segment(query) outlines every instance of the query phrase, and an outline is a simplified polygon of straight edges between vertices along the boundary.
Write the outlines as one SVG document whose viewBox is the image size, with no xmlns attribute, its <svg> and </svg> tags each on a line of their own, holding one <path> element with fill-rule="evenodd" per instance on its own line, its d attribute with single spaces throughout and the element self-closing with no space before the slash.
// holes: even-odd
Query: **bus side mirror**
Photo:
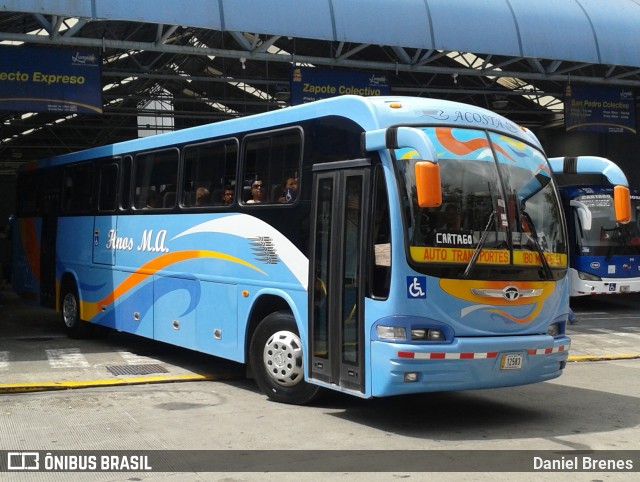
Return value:
<svg viewBox="0 0 640 482">
<path fill-rule="evenodd" d="M 418 206 L 422 208 L 438 207 L 442 205 L 442 201 L 441 180 L 439 164 L 426 161 L 418 161 L 415 165 L 415 175 Z"/>
<path fill-rule="evenodd" d="M 591 230 L 592 222 L 592 214 L 589 208 L 583 203 L 579 201 L 575 200 L 571 200 L 570 205 L 575 208 L 579 218 L 581 226 L 584 231 L 588 231 Z"/>
<path fill-rule="evenodd" d="M 623 224 L 629 223 L 631 219 L 631 213 L 630 192 L 628 187 L 620 185 L 616 185 L 614 188 L 614 207 L 617 222 Z"/>
</svg>

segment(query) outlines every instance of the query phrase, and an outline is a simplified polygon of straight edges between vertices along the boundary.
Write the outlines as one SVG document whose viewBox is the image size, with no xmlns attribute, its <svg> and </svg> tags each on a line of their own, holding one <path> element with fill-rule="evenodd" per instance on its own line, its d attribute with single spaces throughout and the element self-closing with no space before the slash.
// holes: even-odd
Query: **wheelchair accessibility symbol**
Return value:
<svg viewBox="0 0 640 482">
<path fill-rule="evenodd" d="M 426 277 L 422 276 L 407 276 L 407 294 L 408 298 L 413 299 L 422 299 L 426 298 Z"/>
</svg>

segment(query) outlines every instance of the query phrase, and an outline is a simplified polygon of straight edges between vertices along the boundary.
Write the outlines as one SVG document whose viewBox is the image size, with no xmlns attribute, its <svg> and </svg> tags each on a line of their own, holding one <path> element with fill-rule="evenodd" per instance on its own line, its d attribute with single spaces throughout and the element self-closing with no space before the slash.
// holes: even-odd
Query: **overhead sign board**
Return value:
<svg viewBox="0 0 640 482">
<path fill-rule="evenodd" d="M 327 69 L 296 67 L 292 69 L 291 92 L 291 105 L 303 104 L 321 99 L 343 95 L 349 95 L 376 96 L 389 94 L 388 77 L 384 74 L 372 72 L 331 70 Z"/>
<path fill-rule="evenodd" d="M 102 113 L 101 64 L 100 56 L 94 50 L 26 47 L 2 47 L 0 49 L 0 110 L 35 112 L 95 113 Z"/>
<path fill-rule="evenodd" d="M 604 133 L 636 133 L 635 104 L 635 94 L 632 88 L 626 87 L 606 87 L 575 84 L 567 84 L 565 88 L 564 108 L 565 114 L 565 126 L 567 131 L 586 131 Z"/>
</svg>

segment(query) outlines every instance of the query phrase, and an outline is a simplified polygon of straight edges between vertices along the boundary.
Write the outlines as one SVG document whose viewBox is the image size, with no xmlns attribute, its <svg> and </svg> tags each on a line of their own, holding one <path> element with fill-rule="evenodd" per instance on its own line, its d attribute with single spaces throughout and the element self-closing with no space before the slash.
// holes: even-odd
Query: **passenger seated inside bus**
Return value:
<svg viewBox="0 0 640 482">
<path fill-rule="evenodd" d="M 225 186 L 222 198 L 222 204 L 227 205 L 229 205 L 233 203 L 234 196 L 235 192 L 235 189 L 231 186 Z"/>
<path fill-rule="evenodd" d="M 265 191 L 266 193 L 265 187 L 261 179 L 257 179 L 252 182 L 251 189 L 251 194 L 249 198 L 246 202 L 248 204 L 262 203 L 265 202 Z"/>
<path fill-rule="evenodd" d="M 204 206 L 209 205 L 211 200 L 210 193 L 208 189 L 204 187 L 197 187 L 195 195 L 195 206 Z"/>
<path fill-rule="evenodd" d="M 285 180 L 283 185 L 282 194 L 278 199 L 278 203 L 293 203 L 297 197 L 298 187 L 298 179 L 295 177 L 290 177 Z"/>
<path fill-rule="evenodd" d="M 167 191 L 169 192 L 165 192 L 162 196 L 162 206 L 165 208 L 171 208 L 175 206 L 176 200 L 176 193 L 172 191 Z"/>
<path fill-rule="evenodd" d="M 148 190 L 147 193 L 146 199 L 146 203 L 145 207 L 147 208 L 151 208 L 153 209 L 162 207 L 161 199 L 159 195 L 156 191 L 152 190 Z"/>
</svg>

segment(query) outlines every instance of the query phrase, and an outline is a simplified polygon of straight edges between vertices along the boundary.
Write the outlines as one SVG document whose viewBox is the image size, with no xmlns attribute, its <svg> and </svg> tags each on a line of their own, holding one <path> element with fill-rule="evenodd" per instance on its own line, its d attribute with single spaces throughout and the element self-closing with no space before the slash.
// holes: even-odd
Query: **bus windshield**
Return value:
<svg viewBox="0 0 640 482">
<path fill-rule="evenodd" d="M 637 214 L 640 207 L 640 199 L 634 195 L 631 200 L 632 221 L 627 224 L 620 224 L 616 222 L 613 199 L 612 195 L 606 192 L 576 196 L 575 200 L 580 202 L 590 211 L 592 220 L 591 229 L 584 229 L 579 219 L 577 211 L 574 211 L 574 220 L 579 253 L 585 255 L 610 257 L 616 255 L 635 255 L 640 253 L 640 231 Z"/>
<path fill-rule="evenodd" d="M 439 277 L 538 280 L 558 279 L 564 275 L 567 259 L 563 220 L 558 197 L 552 183 L 546 158 L 539 150 L 519 140 L 504 135 L 480 130 L 443 127 L 425 127 L 424 131 L 434 145 L 441 174 L 442 204 L 439 208 L 422 208 L 417 205 L 415 179 L 411 172 L 411 159 L 416 154 L 409 149 L 398 149 L 395 153 L 404 186 L 406 205 L 406 232 L 410 261 L 417 271 Z"/>
</svg>

